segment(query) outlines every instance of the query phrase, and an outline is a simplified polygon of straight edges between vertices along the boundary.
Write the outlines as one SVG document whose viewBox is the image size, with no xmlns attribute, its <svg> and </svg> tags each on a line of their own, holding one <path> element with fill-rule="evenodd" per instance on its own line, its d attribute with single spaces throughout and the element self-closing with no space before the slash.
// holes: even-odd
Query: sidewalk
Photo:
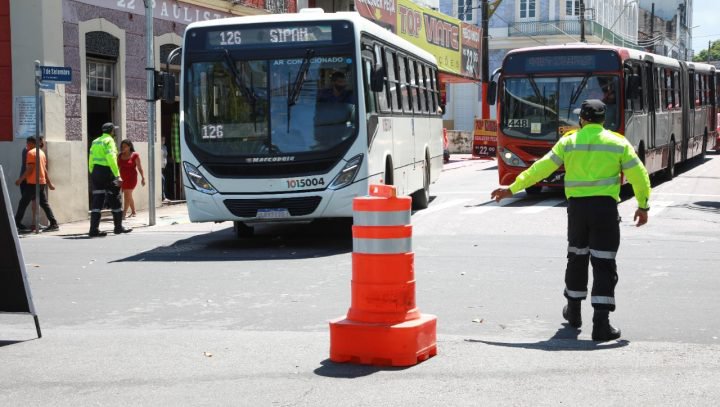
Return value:
<svg viewBox="0 0 720 407">
<path fill-rule="evenodd" d="M 189 222 L 186 205 L 185 201 L 170 201 L 163 203 L 161 207 L 156 208 L 155 226 L 185 223 Z M 61 223 L 59 231 L 47 232 L 42 232 L 36 235 L 35 232 L 20 234 L 20 238 L 25 238 L 44 235 L 47 236 L 73 236 L 86 235 L 89 230 L 89 214 L 88 219 L 84 220 L 66 223 Z M 123 225 L 136 229 L 144 228 L 149 226 L 149 209 L 138 210 L 136 216 L 127 218 L 123 221 Z M 111 214 L 109 210 L 105 210 L 102 214 L 100 229 L 112 233 L 113 227 L 113 223 Z"/>
</svg>

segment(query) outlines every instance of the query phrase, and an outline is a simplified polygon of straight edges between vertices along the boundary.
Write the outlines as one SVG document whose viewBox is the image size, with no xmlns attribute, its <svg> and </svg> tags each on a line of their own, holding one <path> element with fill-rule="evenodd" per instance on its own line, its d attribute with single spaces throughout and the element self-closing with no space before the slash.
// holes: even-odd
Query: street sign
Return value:
<svg viewBox="0 0 720 407">
<path fill-rule="evenodd" d="M 72 78 L 72 68 L 70 67 L 44 66 L 40 66 L 41 70 L 41 81 L 62 82 L 66 83 L 71 82 Z"/>
</svg>

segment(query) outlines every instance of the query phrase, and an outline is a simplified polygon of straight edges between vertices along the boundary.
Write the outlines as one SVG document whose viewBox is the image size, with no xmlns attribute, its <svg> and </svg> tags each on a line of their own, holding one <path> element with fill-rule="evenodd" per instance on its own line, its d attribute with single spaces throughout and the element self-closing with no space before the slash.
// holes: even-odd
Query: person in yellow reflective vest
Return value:
<svg viewBox="0 0 720 407">
<path fill-rule="evenodd" d="M 632 186 L 638 205 L 634 215 L 637 227 L 648 223 L 648 203 L 651 191 L 649 176 L 633 147 L 624 137 L 603 128 L 606 108 L 602 101 L 593 99 L 582 102 L 580 114 L 581 129 L 561 137 L 551 151 L 518 176 L 508 188 L 498 188 L 490 194 L 497 202 L 545 179 L 561 166 L 565 167 L 564 186 L 568 204 L 568 248 L 564 295 L 569 302 L 563 309 L 563 316 L 571 326 L 579 328 L 582 324 L 580 303 L 587 297 L 588 271 L 589 262 L 593 267 L 593 283 L 591 295 L 591 304 L 594 309 L 592 339 L 596 341 L 606 341 L 620 338 L 621 332 L 609 323 L 609 312 L 616 310 L 614 292 L 618 277 L 615 258 L 620 244 L 619 214 L 617 209 L 621 186 L 621 172 Z"/>
<path fill-rule="evenodd" d="M 101 211 L 106 200 L 112 212 L 115 234 L 128 233 L 133 230 L 122 225 L 122 210 L 120 198 L 120 187 L 122 182 L 117 161 L 118 152 L 114 137 L 115 131 L 118 127 L 111 123 L 105 123 L 102 127 L 103 134 L 93 141 L 90 149 L 88 167 L 91 174 L 92 188 L 92 195 L 91 214 L 89 236 L 94 237 L 107 236 L 106 232 L 98 230 L 101 218 Z"/>
</svg>

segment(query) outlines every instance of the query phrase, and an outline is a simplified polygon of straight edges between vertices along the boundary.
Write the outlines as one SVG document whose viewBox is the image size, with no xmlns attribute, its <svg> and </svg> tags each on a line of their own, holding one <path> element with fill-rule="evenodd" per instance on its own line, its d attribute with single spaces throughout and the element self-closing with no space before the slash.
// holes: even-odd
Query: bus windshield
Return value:
<svg viewBox="0 0 720 407">
<path fill-rule="evenodd" d="M 599 99 L 604 101 L 607 107 L 605 128 L 616 131 L 619 127 L 619 113 L 616 96 L 618 91 L 619 81 L 618 76 L 586 74 L 581 76 L 544 77 L 512 77 L 504 79 L 504 87 L 502 116 L 500 122 L 501 131 L 508 136 L 527 139 L 553 141 L 568 131 L 579 128 L 579 108 L 585 99 Z"/>
<path fill-rule="evenodd" d="M 246 156 L 256 157 L 328 151 L 355 137 L 357 125 L 357 97 L 353 57 L 339 54 L 317 56 L 314 49 L 308 48 L 304 57 L 267 59 L 235 58 L 227 51 L 218 51 L 203 60 L 193 59 L 185 71 L 186 141 L 190 147 L 219 158 Z"/>
</svg>

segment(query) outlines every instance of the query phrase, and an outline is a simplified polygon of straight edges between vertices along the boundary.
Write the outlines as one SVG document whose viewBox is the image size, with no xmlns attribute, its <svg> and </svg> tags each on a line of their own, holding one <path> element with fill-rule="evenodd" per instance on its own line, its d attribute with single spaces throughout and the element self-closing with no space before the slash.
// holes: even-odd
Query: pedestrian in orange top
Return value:
<svg viewBox="0 0 720 407">
<path fill-rule="evenodd" d="M 28 205 L 36 196 L 36 184 L 39 184 L 39 205 L 45 213 L 50 223 L 48 227 L 43 230 L 48 231 L 54 231 L 59 229 L 56 219 L 49 205 L 45 192 L 46 184 L 50 190 L 56 189 L 50 180 L 47 168 L 47 160 L 43 151 L 39 149 L 39 159 L 37 159 L 36 139 L 33 137 L 28 137 L 26 143 L 27 150 L 26 163 L 26 171 L 15 181 L 16 185 L 20 186 L 24 180 L 28 185 L 23 191 L 15 217 L 15 222 L 19 232 L 28 232 L 31 230 L 21 223 Z M 35 170 L 39 171 L 39 183 L 38 180 L 38 174 Z"/>
</svg>

